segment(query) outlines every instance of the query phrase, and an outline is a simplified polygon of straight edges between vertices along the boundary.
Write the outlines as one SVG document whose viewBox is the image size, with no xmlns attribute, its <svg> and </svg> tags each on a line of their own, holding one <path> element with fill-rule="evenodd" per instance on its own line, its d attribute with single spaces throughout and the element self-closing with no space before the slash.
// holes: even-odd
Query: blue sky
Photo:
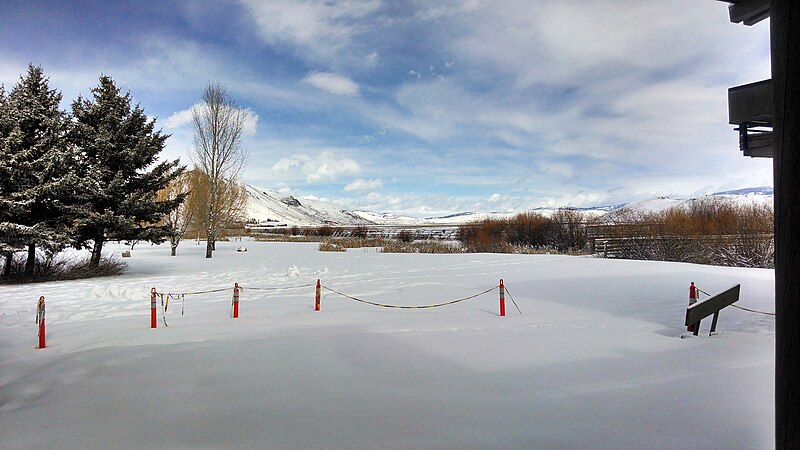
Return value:
<svg viewBox="0 0 800 450">
<path fill-rule="evenodd" d="M 43 66 L 52 86 L 64 93 L 65 105 L 97 84 L 100 74 L 110 75 L 170 135 L 164 157 L 190 162 L 192 135 L 186 119 L 209 80 L 221 81 L 249 116 L 245 143 L 250 155 L 244 179 L 253 185 L 335 202 L 346 208 L 429 217 L 464 211 L 512 211 L 544 206 L 590 206 L 622 203 L 660 196 L 686 197 L 726 190 L 772 184 L 771 160 L 745 158 L 738 152 L 738 136 L 727 123 L 727 87 L 769 78 L 769 20 L 749 28 L 729 23 L 725 2 L 688 0 L 383 1 L 379 0 L 164 2 L 5 1 L 0 19 L 0 82 L 10 90 L 30 63 Z"/>
</svg>

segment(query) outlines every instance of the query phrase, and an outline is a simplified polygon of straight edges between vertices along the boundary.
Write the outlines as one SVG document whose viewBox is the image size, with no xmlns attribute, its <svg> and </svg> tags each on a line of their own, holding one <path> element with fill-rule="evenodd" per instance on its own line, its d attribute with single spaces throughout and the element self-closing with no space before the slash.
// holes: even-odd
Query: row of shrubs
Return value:
<svg viewBox="0 0 800 450">
<path fill-rule="evenodd" d="M 549 216 L 536 213 L 523 213 L 509 219 L 489 219 L 459 227 L 458 238 L 468 252 L 514 252 L 551 251 L 565 253 L 589 253 L 593 251 L 591 237 L 613 242 L 615 247 L 614 257 L 630 259 L 688 262 L 725 266 L 774 268 L 774 213 L 771 205 L 757 203 L 739 204 L 725 198 L 707 197 L 662 211 L 650 212 L 632 209 L 622 209 L 596 219 L 575 209 L 561 209 Z"/>
<path fill-rule="evenodd" d="M 464 252 L 462 247 L 453 242 L 425 240 L 416 241 L 412 239 L 402 240 L 398 234 L 398 238 L 361 238 L 357 237 L 345 238 L 327 239 L 320 243 L 319 248 L 320 251 L 345 251 L 349 248 L 377 248 L 380 252 L 387 253 L 426 253 L 435 254 L 458 253 Z"/>
<path fill-rule="evenodd" d="M 623 244 L 617 249 L 617 256 L 621 258 L 685 262 L 725 266 L 774 268 L 774 213 L 772 205 L 755 203 L 741 204 L 718 198 L 706 198 L 693 201 L 683 207 L 672 208 L 665 211 L 647 213 L 624 211 L 608 217 L 609 223 L 614 221 L 637 225 L 637 227 L 618 227 L 616 236 L 611 236 Z"/>
<path fill-rule="evenodd" d="M 322 226 L 307 228 L 302 228 L 298 226 L 293 226 L 282 230 L 285 236 L 301 237 L 324 237 L 341 236 L 362 237 L 366 237 L 369 231 L 368 226 L 359 226 L 352 229 L 348 229 L 340 228 L 328 225 L 322 225 Z"/>
<path fill-rule="evenodd" d="M 555 212 L 549 217 L 538 213 L 526 212 L 509 219 L 489 219 L 460 226 L 457 233 L 458 240 L 462 242 L 468 252 L 491 252 L 500 253 L 542 251 L 552 251 L 566 253 L 578 253 L 586 251 L 588 240 L 586 231 L 587 217 L 583 212 L 573 209 L 562 209 Z"/>
</svg>

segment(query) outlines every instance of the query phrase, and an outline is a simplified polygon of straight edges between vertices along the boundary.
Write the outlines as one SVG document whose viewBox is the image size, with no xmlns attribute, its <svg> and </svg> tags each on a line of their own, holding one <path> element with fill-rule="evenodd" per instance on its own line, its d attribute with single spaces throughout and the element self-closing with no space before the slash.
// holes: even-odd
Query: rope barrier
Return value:
<svg viewBox="0 0 800 450">
<path fill-rule="evenodd" d="M 240 291 L 246 289 L 256 291 L 270 291 L 287 290 L 303 288 L 314 286 L 314 283 L 295 286 L 281 287 L 251 287 L 239 286 Z M 234 288 L 221 288 L 202 291 L 178 293 L 157 293 L 160 295 L 171 295 L 173 299 L 177 299 L 177 296 L 196 295 L 212 293 L 217 293 L 232 290 Z"/>
<path fill-rule="evenodd" d="M 232 290 L 234 288 L 221 288 L 219 289 L 210 290 L 194 292 L 189 292 L 178 294 L 174 294 L 177 295 L 197 295 L 201 294 L 212 293 L 223 292 L 228 290 Z"/>
<path fill-rule="evenodd" d="M 743 307 L 734 304 L 730 305 L 732 306 L 739 309 L 750 312 L 760 314 L 771 316 L 775 316 L 775 312 L 767 312 L 759 311 Z"/>
<path fill-rule="evenodd" d="M 499 287 L 499 285 L 494 286 L 482 292 L 469 296 L 446 302 L 427 305 L 416 305 L 414 306 L 398 305 L 377 303 L 351 296 L 340 292 L 323 285 L 321 287 L 331 292 L 346 298 L 362 303 L 385 308 L 408 309 L 423 309 L 441 307 L 461 302 L 475 298 L 488 293 Z"/>
<path fill-rule="evenodd" d="M 513 301 L 512 302 L 520 314 L 521 315 L 523 314 L 508 289 L 507 286 L 503 286 L 505 287 L 505 293 L 508 294 L 509 298 Z"/>
<path fill-rule="evenodd" d="M 166 312 L 169 301 L 169 299 L 177 300 L 181 300 L 182 304 L 181 313 L 181 315 L 184 315 L 185 295 L 186 294 L 175 294 L 167 293 L 166 295 L 168 296 L 165 307 L 165 312 Z"/>
<path fill-rule="evenodd" d="M 165 326 L 165 327 L 169 327 L 168 326 L 166 319 L 166 309 L 164 297 L 169 295 L 170 294 L 163 294 L 159 293 L 158 295 L 159 295 L 161 299 L 162 311 L 162 319 Z M 166 306 L 168 303 L 169 298 L 167 298 Z"/>
<path fill-rule="evenodd" d="M 767 312 L 751 309 L 734 304 L 731 304 L 732 307 L 749 312 L 754 313 L 771 316 L 775 316 L 775 312 Z M 708 296 L 712 296 L 711 295 L 704 291 L 698 288 L 696 288 L 698 292 L 700 292 Z"/>
<path fill-rule="evenodd" d="M 497 285 L 475 294 L 449 301 L 434 304 L 416 305 L 400 305 L 374 302 L 346 294 L 326 286 L 319 285 L 321 287 L 333 293 L 360 303 L 386 308 L 403 309 L 425 309 L 441 307 L 454 304 L 473 299 L 491 292 L 501 286 Z M 161 296 L 162 310 L 162 319 L 165 326 L 168 326 L 165 313 L 168 311 L 169 299 L 181 300 L 182 304 L 181 309 L 181 315 L 184 315 L 185 305 L 185 296 L 190 295 L 208 294 L 228 291 L 232 288 L 211 289 L 202 291 L 178 293 L 159 293 L 153 288 L 153 294 Z M 256 291 L 281 291 L 306 288 L 318 285 L 319 282 L 294 286 L 274 287 L 246 287 L 237 285 L 233 290 L 235 295 L 237 289 L 242 290 L 246 289 Z M 505 289 L 519 313 L 523 314 L 521 310 L 511 294 Z M 234 308 L 235 299 L 232 303 L 232 308 Z"/>
<path fill-rule="evenodd" d="M 256 291 L 269 291 L 288 290 L 311 287 L 316 285 L 315 283 L 306 284 L 297 286 L 281 287 L 249 287 L 239 286 L 240 290 L 246 289 Z"/>
<path fill-rule="evenodd" d="M 172 299 L 181 301 L 181 315 L 185 315 L 185 296 L 190 295 L 197 295 L 223 292 L 235 289 L 233 288 L 219 288 L 217 289 L 213 289 L 201 291 L 178 293 L 169 293 L 157 292 L 155 293 L 161 297 L 162 309 L 162 318 L 165 326 L 168 326 L 164 315 L 168 310 L 169 300 Z M 276 291 L 298 289 L 314 286 L 314 283 L 295 286 L 279 287 L 248 287 L 245 289 L 256 291 Z M 238 290 L 242 291 L 246 288 L 242 286 L 238 286 Z"/>
</svg>

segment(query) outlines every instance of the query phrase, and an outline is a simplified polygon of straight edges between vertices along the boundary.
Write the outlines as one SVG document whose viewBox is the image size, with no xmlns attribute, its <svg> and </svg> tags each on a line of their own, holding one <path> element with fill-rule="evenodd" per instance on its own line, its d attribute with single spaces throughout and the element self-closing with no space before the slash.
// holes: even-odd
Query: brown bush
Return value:
<svg viewBox="0 0 800 450">
<path fill-rule="evenodd" d="M 423 241 L 408 243 L 406 243 L 397 240 L 387 242 L 382 248 L 382 253 L 414 253 L 437 254 L 462 253 L 461 247 L 456 245 L 451 245 L 448 243 L 436 241 Z"/>
<path fill-rule="evenodd" d="M 635 215 L 636 220 L 614 225 L 617 237 L 624 238 L 616 256 L 621 258 L 686 262 L 727 266 L 772 268 L 774 264 L 773 210 L 771 205 L 753 203 L 744 205 L 737 204 L 727 199 L 710 197 L 692 201 L 685 205 L 654 213 L 646 213 Z"/>
<path fill-rule="evenodd" d="M 586 220 L 583 213 L 576 209 L 566 208 L 562 208 L 552 214 L 550 219 L 553 225 L 552 239 L 551 244 L 557 249 L 562 252 L 570 250 L 579 250 L 584 248 L 588 242 L 586 230 Z"/>
<path fill-rule="evenodd" d="M 549 246 L 553 237 L 553 225 L 552 220 L 538 213 L 525 212 L 518 215 L 508 221 L 508 241 L 512 244 L 517 246 L 535 248 L 543 248 Z"/>
<path fill-rule="evenodd" d="M 468 251 L 479 252 L 524 252 L 552 250 L 563 252 L 578 252 L 583 250 L 588 241 L 586 233 L 586 221 L 581 211 L 570 209 L 558 210 L 552 217 L 547 217 L 541 214 L 529 212 L 520 214 L 510 219 L 504 220 L 488 219 L 459 227 L 457 236 Z"/>
<path fill-rule="evenodd" d="M 346 251 L 346 248 L 334 242 L 327 241 L 319 244 L 318 251 L 334 252 L 342 252 Z"/>
<path fill-rule="evenodd" d="M 415 237 L 416 237 L 414 232 L 409 230 L 402 230 L 398 233 L 397 238 L 398 240 L 404 243 L 409 243 L 413 241 L 414 241 Z"/>
<path fill-rule="evenodd" d="M 332 227 L 327 225 L 323 225 L 315 228 L 311 228 L 306 230 L 305 235 L 308 236 L 331 237 L 335 233 L 335 229 Z"/>
<path fill-rule="evenodd" d="M 467 251 L 481 253 L 507 253 L 512 252 L 513 248 L 508 241 L 507 235 L 508 225 L 507 221 L 488 219 L 485 220 L 460 226 L 458 230 L 457 235 Z"/>
<path fill-rule="evenodd" d="M 369 227 L 368 227 L 364 225 L 359 225 L 351 231 L 350 235 L 353 237 L 361 238 L 365 238 L 368 236 L 369 232 Z"/>
</svg>

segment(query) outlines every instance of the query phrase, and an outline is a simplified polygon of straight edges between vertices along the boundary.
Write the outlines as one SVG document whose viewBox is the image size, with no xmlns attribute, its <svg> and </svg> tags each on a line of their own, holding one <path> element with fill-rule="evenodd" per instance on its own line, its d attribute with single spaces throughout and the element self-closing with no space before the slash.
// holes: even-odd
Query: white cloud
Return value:
<svg viewBox="0 0 800 450">
<path fill-rule="evenodd" d="M 288 44 L 304 57 L 313 60 L 334 63 L 342 58 L 351 56 L 349 52 L 354 37 L 360 34 L 365 26 L 359 19 L 363 19 L 376 12 L 382 5 L 381 0 L 334 0 L 322 2 L 310 0 L 271 0 L 267 2 L 259 0 L 240 0 L 257 26 L 257 31 L 263 40 L 269 44 L 284 43 Z M 369 59 L 370 52 L 364 55 Z"/>
<path fill-rule="evenodd" d="M 285 174 L 297 173 L 298 172 L 304 175 L 308 183 L 314 183 L 328 181 L 333 181 L 342 176 L 357 174 L 361 171 L 361 167 L 355 160 L 348 158 L 337 158 L 333 152 L 325 150 L 315 157 L 304 155 L 296 155 L 280 159 L 271 167 L 274 172 Z"/>
<path fill-rule="evenodd" d="M 359 85 L 347 77 L 333 73 L 319 72 L 312 72 L 305 77 L 303 81 L 317 88 L 337 95 L 354 96 L 358 96 L 359 92 Z"/>
<path fill-rule="evenodd" d="M 200 102 L 187 109 L 173 113 L 165 120 L 164 124 L 167 129 L 177 129 L 182 128 L 190 124 L 192 119 L 192 110 L 203 106 Z M 259 115 L 249 108 L 242 108 L 244 115 L 243 132 L 244 136 L 252 137 L 256 134 L 258 125 Z"/>
<path fill-rule="evenodd" d="M 259 116 L 251 108 L 245 109 L 245 114 L 243 128 L 243 132 L 245 136 L 251 137 L 255 135 L 257 131 Z"/>
<path fill-rule="evenodd" d="M 540 172 L 551 174 L 561 178 L 568 179 L 572 179 L 575 175 L 574 170 L 571 164 L 559 162 L 550 161 L 540 162 L 539 161 L 538 165 Z"/>
<path fill-rule="evenodd" d="M 382 188 L 383 184 L 382 180 L 378 179 L 358 179 L 344 186 L 344 191 L 348 192 L 355 191 L 360 191 L 377 190 Z"/>
<path fill-rule="evenodd" d="M 164 122 L 165 127 L 168 129 L 174 129 L 181 128 L 187 125 L 191 122 L 192 116 L 192 109 L 201 106 L 200 104 L 196 104 L 189 108 L 181 111 L 176 112 L 169 116 Z"/>
</svg>

